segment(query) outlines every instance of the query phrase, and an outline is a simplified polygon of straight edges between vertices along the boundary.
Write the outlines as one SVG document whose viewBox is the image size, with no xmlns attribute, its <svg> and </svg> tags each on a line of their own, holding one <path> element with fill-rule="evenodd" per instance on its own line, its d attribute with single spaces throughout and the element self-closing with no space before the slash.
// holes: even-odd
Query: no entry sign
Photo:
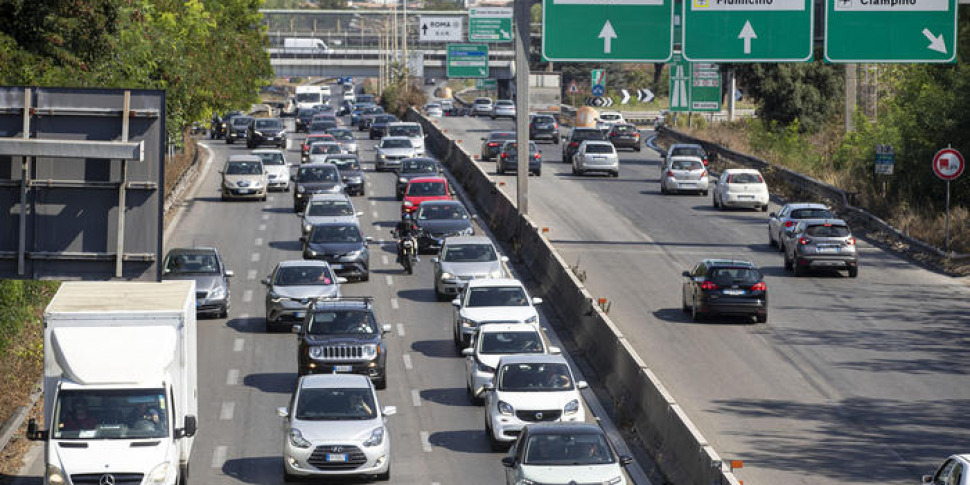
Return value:
<svg viewBox="0 0 970 485">
<path fill-rule="evenodd" d="M 945 148 L 936 153 L 933 160 L 933 172 L 940 178 L 947 181 L 953 180 L 959 177 L 964 172 L 965 162 L 963 156 L 956 150 L 949 148 Z"/>
</svg>

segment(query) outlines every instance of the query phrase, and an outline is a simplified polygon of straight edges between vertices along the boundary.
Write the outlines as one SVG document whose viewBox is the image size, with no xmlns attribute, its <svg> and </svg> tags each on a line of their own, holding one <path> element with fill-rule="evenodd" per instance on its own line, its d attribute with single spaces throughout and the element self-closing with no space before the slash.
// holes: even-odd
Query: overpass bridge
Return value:
<svg viewBox="0 0 970 485">
<path fill-rule="evenodd" d="M 271 64 L 277 77 L 304 77 L 311 76 L 342 77 L 347 76 L 378 77 L 380 66 L 385 62 L 379 49 L 359 49 L 357 50 L 335 50 L 332 54 L 315 56 L 296 56 L 271 53 Z M 425 77 L 446 78 L 446 53 L 442 50 L 409 52 L 423 52 L 422 68 Z M 511 63 L 514 56 L 512 50 L 507 53 L 489 53 L 489 77 L 496 79 L 512 79 Z M 412 67 L 412 73 L 416 70 Z"/>
</svg>

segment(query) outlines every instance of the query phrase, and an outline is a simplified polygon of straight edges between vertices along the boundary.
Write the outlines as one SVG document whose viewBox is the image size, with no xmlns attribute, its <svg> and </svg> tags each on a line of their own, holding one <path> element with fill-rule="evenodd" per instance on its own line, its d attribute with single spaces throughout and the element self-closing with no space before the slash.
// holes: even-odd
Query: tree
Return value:
<svg viewBox="0 0 970 485">
<path fill-rule="evenodd" d="M 734 64 L 738 80 L 759 104 L 758 114 L 763 120 L 787 125 L 798 119 L 803 131 L 816 132 L 827 121 L 838 113 L 842 105 L 844 85 L 843 67 L 817 61 L 812 63 L 768 64 Z"/>
</svg>

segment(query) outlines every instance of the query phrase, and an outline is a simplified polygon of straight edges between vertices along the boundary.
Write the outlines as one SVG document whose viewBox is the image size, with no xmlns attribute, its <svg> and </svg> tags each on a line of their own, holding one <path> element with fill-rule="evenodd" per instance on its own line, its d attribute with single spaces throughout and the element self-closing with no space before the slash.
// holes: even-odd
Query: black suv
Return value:
<svg viewBox="0 0 970 485">
<path fill-rule="evenodd" d="M 489 161 L 495 158 L 497 158 L 505 141 L 516 139 L 516 132 L 500 131 L 492 131 L 487 138 L 482 138 L 481 152 L 480 161 Z"/>
<path fill-rule="evenodd" d="M 372 121 L 370 122 L 369 139 L 379 139 L 386 135 L 388 124 L 394 122 L 398 122 L 398 118 L 392 114 L 382 114 L 373 117 Z"/>
<path fill-rule="evenodd" d="M 227 144 L 232 144 L 237 140 L 246 140 L 249 125 L 254 118 L 249 116 L 241 115 L 230 118 L 229 120 L 228 120 L 224 137 Z"/>
<path fill-rule="evenodd" d="M 387 383 L 385 334 L 391 331 L 391 325 L 379 325 L 376 318 L 371 297 L 346 297 L 334 299 L 317 300 L 311 304 L 302 323 L 294 326 L 294 331 L 299 334 L 298 376 L 317 373 L 349 373 L 367 375 L 378 389 L 385 389 Z"/>
<path fill-rule="evenodd" d="M 530 120 L 529 129 L 529 136 L 530 140 L 549 139 L 555 144 L 559 144 L 560 140 L 559 127 L 558 123 L 554 117 L 550 115 L 533 115 Z"/>
<path fill-rule="evenodd" d="M 312 108 L 301 108 L 296 115 L 295 126 L 296 132 L 308 132 L 309 125 L 314 115 L 318 114 L 320 111 Z"/>
<path fill-rule="evenodd" d="M 256 118 L 251 121 L 247 131 L 247 148 L 252 149 L 265 144 L 275 145 L 281 149 L 286 149 L 287 137 L 284 125 L 280 119 L 274 118 Z"/>
<path fill-rule="evenodd" d="M 602 130 L 595 128 L 581 128 L 577 127 L 572 130 L 564 143 L 563 148 L 562 163 L 571 163 L 573 155 L 574 155 L 583 141 L 587 140 L 608 141 Z"/>
<path fill-rule="evenodd" d="M 403 200 L 404 193 L 407 186 L 411 179 L 419 177 L 434 176 L 441 175 L 442 171 L 441 167 L 435 159 L 426 157 L 402 159 L 401 166 L 397 171 L 396 192 L 396 200 Z"/>
<path fill-rule="evenodd" d="M 705 259 L 695 265 L 692 270 L 683 272 L 684 280 L 682 291 L 682 308 L 684 312 L 691 313 L 693 320 L 697 321 L 706 316 L 715 314 L 753 316 L 759 324 L 767 321 L 768 300 L 767 289 L 763 274 L 753 263 L 744 261 Z"/>
</svg>

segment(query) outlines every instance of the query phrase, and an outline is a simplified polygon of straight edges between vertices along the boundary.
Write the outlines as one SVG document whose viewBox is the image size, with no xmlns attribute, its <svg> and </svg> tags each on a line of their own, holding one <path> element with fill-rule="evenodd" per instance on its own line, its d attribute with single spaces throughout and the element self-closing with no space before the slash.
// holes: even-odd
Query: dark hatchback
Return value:
<svg viewBox="0 0 970 485">
<path fill-rule="evenodd" d="M 759 324 L 767 321 L 768 300 L 767 289 L 763 274 L 753 263 L 742 261 L 705 259 L 695 265 L 692 270 L 683 272 L 684 280 L 682 288 L 682 310 L 691 314 L 695 322 L 708 315 L 733 315 L 754 317 Z"/>
<path fill-rule="evenodd" d="M 308 132 L 309 125 L 314 115 L 319 114 L 318 110 L 311 108 L 301 108 L 297 113 L 295 123 L 296 132 Z"/>
<path fill-rule="evenodd" d="M 505 141 L 511 140 L 515 140 L 516 136 L 515 132 L 495 131 L 490 133 L 487 137 L 482 137 L 481 156 L 481 161 L 490 161 L 493 159 L 497 158 Z"/>
<path fill-rule="evenodd" d="M 247 133 L 247 148 L 252 149 L 265 144 L 270 144 L 285 150 L 287 143 L 287 137 L 284 125 L 280 119 L 272 118 L 265 118 L 261 119 L 257 118 L 250 123 Z"/>
<path fill-rule="evenodd" d="M 436 251 L 440 249 L 446 237 L 457 236 L 470 236 L 474 234 L 471 218 L 461 201 L 451 200 L 438 200 L 422 202 L 413 220 L 420 230 L 418 238 L 418 248 L 420 252 L 431 251 Z"/>
<path fill-rule="evenodd" d="M 365 190 L 364 175 L 359 161 L 356 155 L 348 154 L 336 154 L 338 155 L 328 156 L 326 162 L 336 166 L 344 185 L 344 190 L 347 195 L 365 195 Z"/>
<path fill-rule="evenodd" d="M 328 130 L 333 129 L 339 127 L 335 121 L 328 119 L 318 119 L 311 122 L 308 129 L 308 134 L 325 134 Z"/>
<path fill-rule="evenodd" d="M 398 118 L 392 114 L 383 114 L 375 116 L 370 124 L 369 137 L 371 140 L 380 138 L 387 135 L 388 123 L 398 122 Z"/>
<path fill-rule="evenodd" d="M 641 135 L 636 125 L 623 123 L 625 124 L 616 124 L 611 127 L 607 135 L 609 140 L 617 149 L 622 148 L 630 148 L 636 151 L 641 151 Z"/>
<path fill-rule="evenodd" d="M 300 238 L 303 245 L 303 258 L 328 261 L 333 272 L 339 276 L 351 277 L 361 281 L 367 281 L 369 277 L 369 251 L 367 245 L 373 238 L 363 236 L 357 223 L 334 222 L 314 225 L 306 236 Z"/>
<path fill-rule="evenodd" d="M 549 139 L 556 145 L 560 142 L 559 124 L 554 117 L 550 115 L 533 115 L 530 120 L 529 129 L 529 136 L 530 140 Z"/>
<path fill-rule="evenodd" d="M 230 304 L 230 287 L 229 280 L 234 273 L 226 268 L 216 248 L 197 248 L 178 248 L 170 250 L 167 254 L 163 263 L 163 280 L 194 280 L 196 284 L 196 311 L 198 315 L 210 315 L 223 318 L 227 317 Z"/>
<path fill-rule="evenodd" d="M 294 195 L 294 212 L 302 212 L 312 195 L 316 193 L 340 193 L 344 191 L 344 186 L 338 168 L 333 164 L 323 162 L 301 165 L 293 179 L 295 184 Z"/>
<path fill-rule="evenodd" d="M 609 141 L 602 130 L 595 128 L 581 128 L 577 127 L 572 130 L 566 140 L 563 147 L 562 163 L 571 163 L 573 155 L 575 154 L 582 142 L 588 140 Z"/>
<path fill-rule="evenodd" d="M 403 200 L 404 193 L 407 186 L 411 179 L 419 177 L 438 175 L 442 174 L 442 169 L 439 163 L 433 158 L 421 157 L 402 160 L 401 166 L 397 172 L 397 177 L 395 193 L 396 193 L 396 200 Z"/>
<path fill-rule="evenodd" d="M 383 108 L 379 106 L 372 106 L 363 110 L 359 118 L 358 125 L 359 132 L 369 130 L 374 118 L 379 115 L 386 114 Z"/>
<path fill-rule="evenodd" d="M 385 334 L 391 330 L 390 325 L 379 325 L 373 309 L 373 300 L 369 297 L 345 297 L 316 301 L 311 305 L 303 322 L 292 327 L 299 337 L 298 360 L 298 372 L 300 376 L 316 373 L 349 373 L 367 375 L 378 389 L 385 389 L 387 383 Z"/>
</svg>

